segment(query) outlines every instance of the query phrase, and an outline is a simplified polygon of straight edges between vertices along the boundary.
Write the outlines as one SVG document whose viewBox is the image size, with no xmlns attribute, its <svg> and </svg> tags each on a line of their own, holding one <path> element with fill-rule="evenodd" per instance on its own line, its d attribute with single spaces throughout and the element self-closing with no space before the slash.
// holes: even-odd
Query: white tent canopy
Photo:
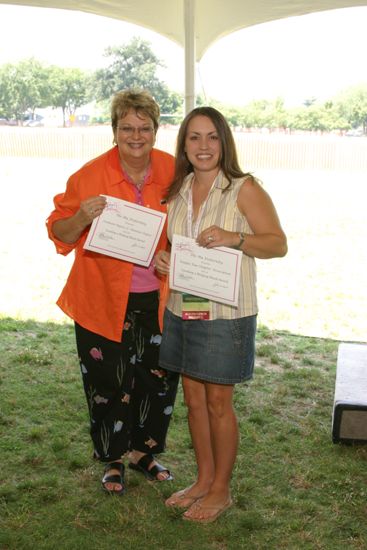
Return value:
<svg viewBox="0 0 367 550">
<path fill-rule="evenodd" d="M 367 5 L 367 0 L 234 0 L 68 0 L 20 0 L 6 1 L 0 0 L 0 3 L 75 10 L 126 21 L 152 30 L 170 39 L 184 47 L 185 55 L 185 106 L 186 112 L 193 108 L 195 99 L 195 61 L 199 61 L 211 44 L 234 31 L 251 26 L 279 19 L 327 10 Z"/>
</svg>

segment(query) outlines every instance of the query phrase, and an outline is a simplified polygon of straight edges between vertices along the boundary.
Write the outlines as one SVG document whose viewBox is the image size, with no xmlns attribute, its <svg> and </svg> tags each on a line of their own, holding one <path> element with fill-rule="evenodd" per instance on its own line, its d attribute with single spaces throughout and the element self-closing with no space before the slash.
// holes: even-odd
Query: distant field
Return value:
<svg viewBox="0 0 367 550">
<path fill-rule="evenodd" d="M 260 310 L 259 321 L 270 328 L 284 329 L 296 334 L 333 338 L 346 341 L 367 341 L 367 291 L 366 278 L 367 268 L 366 179 L 366 171 L 353 173 L 321 170 L 268 170 L 260 169 L 254 172 L 261 178 L 275 203 L 289 240 L 289 252 L 286 258 L 258 262 Z M 0 180 L 2 185 L 3 203 L 0 219 L 0 260 L 1 264 L 0 279 L 1 296 L 0 313 L 22 319 L 33 318 L 41 320 L 67 320 L 54 304 L 66 278 L 72 258 L 57 257 L 51 242 L 47 239 L 44 222 L 52 207 L 52 196 L 64 189 L 67 177 L 85 161 L 80 159 L 18 158 L 0 157 Z"/>
</svg>

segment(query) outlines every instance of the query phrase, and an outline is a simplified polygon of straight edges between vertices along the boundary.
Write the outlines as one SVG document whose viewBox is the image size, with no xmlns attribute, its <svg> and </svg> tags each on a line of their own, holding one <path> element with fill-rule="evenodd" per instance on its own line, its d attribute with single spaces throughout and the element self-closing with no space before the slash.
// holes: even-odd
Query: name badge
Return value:
<svg viewBox="0 0 367 550">
<path fill-rule="evenodd" d="M 200 297 L 185 293 L 182 293 L 182 320 L 210 320 L 210 313 L 209 300 L 205 298 Z"/>
</svg>

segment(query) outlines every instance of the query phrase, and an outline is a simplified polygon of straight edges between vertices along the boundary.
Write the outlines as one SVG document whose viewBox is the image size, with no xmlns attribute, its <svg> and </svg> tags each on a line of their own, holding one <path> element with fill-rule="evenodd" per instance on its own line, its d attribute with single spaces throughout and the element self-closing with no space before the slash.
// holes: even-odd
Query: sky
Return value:
<svg viewBox="0 0 367 550">
<path fill-rule="evenodd" d="M 350 86 L 367 82 L 366 49 L 367 7 L 340 9 L 281 20 L 252 27 L 238 31 L 219 40 L 209 48 L 197 66 L 197 91 L 228 104 L 243 105 L 254 99 L 270 99 L 283 97 L 287 106 L 300 105 L 305 99 L 314 98 L 323 102 Z M 6 5 L 0 4 L 1 31 L 0 36 L 0 64 L 13 63 L 32 57 L 49 64 L 92 70 L 102 67 L 106 62 L 102 52 L 109 46 L 117 46 L 128 42 L 136 35 L 150 42 L 152 49 L 166 66 L 158 75 L 173 89 L 180 92 L 184 91 L 184 58 L 182 48 L 171 41 L 147 29 L 121 21 L 74 11 Z"/>
</svg>

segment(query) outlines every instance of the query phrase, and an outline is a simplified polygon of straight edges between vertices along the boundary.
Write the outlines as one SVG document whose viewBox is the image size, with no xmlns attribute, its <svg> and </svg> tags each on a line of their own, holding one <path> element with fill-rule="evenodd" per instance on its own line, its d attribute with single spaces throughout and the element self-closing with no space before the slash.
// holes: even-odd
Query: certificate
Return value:
<svg viewBox="0 0 367 550">
<path fill-rule="evenodd" d="M 220 247 L 207 249 L 198 245 L 194 239 L 174 234 L 172 239 L 171 262 L 169 281 L 172 289 L 237 307 L 238 302 L 239 282 L 241 269 L 242 251 L 224 247 Z"/>
<path fill-rule="evenodd" d="M 107 199 L 107 203 L 101 215 L 93 220 L 84 247 L 88 250 L 147 267 L 150 265 L 153 256 L 165 223 L 166 213 L 161 212 L 113 197 L 104 195 Z"/>
</svg>

